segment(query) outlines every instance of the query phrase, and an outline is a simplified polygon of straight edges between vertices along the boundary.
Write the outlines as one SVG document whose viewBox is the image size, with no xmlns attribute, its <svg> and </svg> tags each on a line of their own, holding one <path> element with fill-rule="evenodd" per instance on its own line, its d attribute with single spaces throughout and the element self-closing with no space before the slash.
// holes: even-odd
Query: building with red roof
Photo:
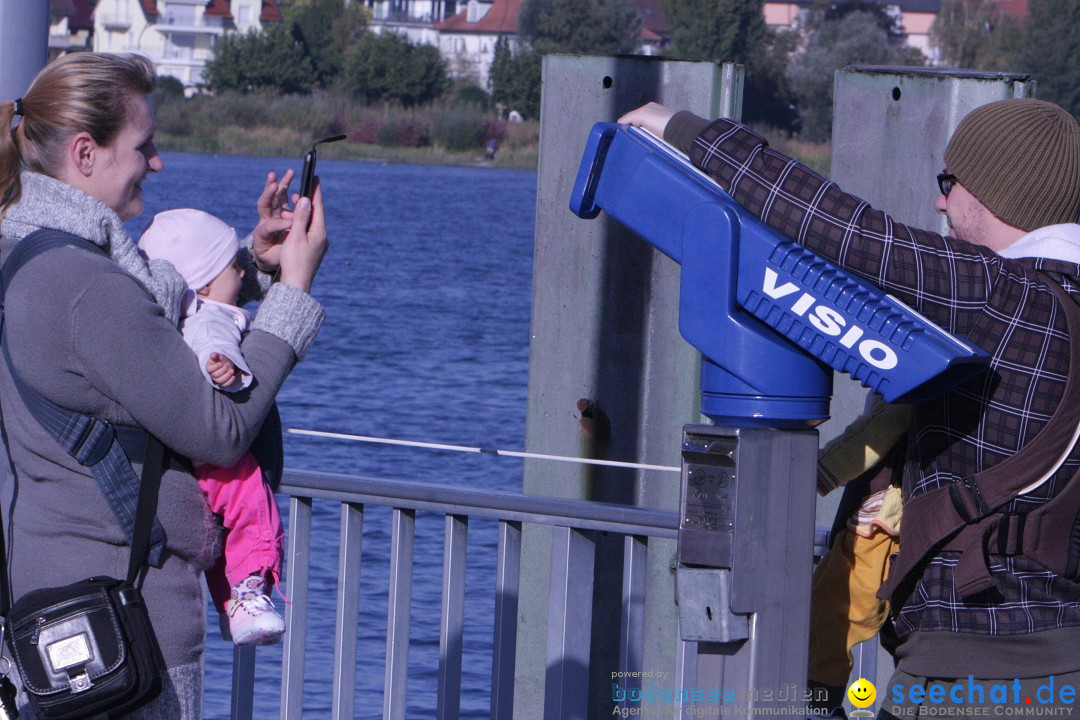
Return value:
<svg viewBox="0 0 1080 720">
<path fill-rule="evenodd" d="M 512 50 L 518 46 L 518 19 L 525 0 L 469 0 L 465 2 L 454 0 L 366 0 L 365 4 L 372 10 L 372 29 L 377 32 L 390 31 L 405 35 L 414 43 L 427 43 L 436 46 L 448 63 L 453 77 L 470 79 L 486 87 L 496 42 L 501 38 L 506 38 Z M 653 55 L 668 44 L 669 33 L 661 8 L 661 0 L 634 0 L 642 19 L 640 52 Z"/>
<path fill-rule="evenodd" d="M 518 19 L 524 0 L 495 0 L 489 4 L 474 1 L 467 4 L 466 9 L 435 24 L 433 29 L 437 32 L 436 44 L 443 58 L 447 60 L 452 76 L 471 79 L 482 87 L 486 87 L 497 41 L 503 37 L 507 38 L 512 50 L 517 48 Z"/>
<path fill-rule="evenodd" d="M 92 16 L 93 0 L 50 0 L 50 30 L 48 43 L 50 60 L 67 53 L 91 49 L 93 22 Z"/>
<path fill-rule="evenodd" d="M 203 85 L 203 73 L 206 63 L 212 56 L 217 40 L 227 33 L 262 29 L 264 24 L 282 21 L 282 16 L 276 0 L 97 0 L 92 9 L 93 29 L 93 50 L 104 52 L 136 52 L 146 55 L 154 62 L 159 75 L 174 77 L 192 91 Z"/>
<path fill-rule="evenodd" d="M 920 50 L 933 64 L 938 60 L 939 53 L 930 45 L 930 30 L 941 8 L 942 0 L 884 0 L 885 8 L 897 16 L 904 31 L 907 35 L 907 44 Z M 797 27 L 802 21 L 805 13 L 813 3 L 813 0 L 766 0 L 764 7 L 767 24 L 776 29 Z M 1015 19 L 1027 18 L 1028 10 L 1028 0 L 994 0 L 999 11 Z M 847 0 L 836 0 L 843 3 Z"/>
<path fill-rule="evenodd" d="M 670 35 L 667 23 L 664 17 L 660 0 L 634 0 L 641 20 L 641 33 L 640 49 L 643 54 L 650 55 L 658 54 L 662 50 L 670 43 Z"/>
</svg>

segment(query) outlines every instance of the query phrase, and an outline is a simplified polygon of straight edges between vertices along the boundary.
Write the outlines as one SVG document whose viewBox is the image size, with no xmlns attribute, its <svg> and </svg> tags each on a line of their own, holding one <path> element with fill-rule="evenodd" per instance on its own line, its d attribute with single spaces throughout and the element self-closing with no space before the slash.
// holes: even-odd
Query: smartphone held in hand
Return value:
<svg viewBox="0 0 1080 720">
<path fill-rule="evenodd" d="M 338 135 L 318 140 L 304 156 L 304 163 L 301 175 L 300 194 L 303 197 L 311 198 L 314 190 L 315 173 L 317 158 L 316 146 L 320 144 L 340 141 L 346 139 L 346 135 Z"/>
</svg>

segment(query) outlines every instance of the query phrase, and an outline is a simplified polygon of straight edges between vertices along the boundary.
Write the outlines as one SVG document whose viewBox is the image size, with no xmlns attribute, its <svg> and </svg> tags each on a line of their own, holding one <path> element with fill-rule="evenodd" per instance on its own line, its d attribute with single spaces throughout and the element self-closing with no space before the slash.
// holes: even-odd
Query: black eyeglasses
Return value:
<svg viewBox="0 0 1080 720">
<path fill-rule="evenodd" d="M 943 196 L 948 197 L 957 180 L 955 175 L 947 173 L 939 173 L 937 176 L 937 181 L 940 191 Z"/>
</svg>

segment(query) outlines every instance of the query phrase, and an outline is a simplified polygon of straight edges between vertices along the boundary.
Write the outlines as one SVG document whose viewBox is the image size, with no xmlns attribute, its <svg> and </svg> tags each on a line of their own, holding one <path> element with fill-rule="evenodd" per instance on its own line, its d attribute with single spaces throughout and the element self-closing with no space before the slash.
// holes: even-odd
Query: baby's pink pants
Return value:
<svg viewBox="0 0 1080 720">
<path fill-rule="evenodd" d="M 231 587 L 253 573 L 265 573 L 274 586 L 280 582 L 282 566 L 284 530 L 273 493 L 263 478 L 261 470 L 253 455 L 249 451 L 236 465 L 226 468 L 210 465 L 203 465 L 196 469 L 196 477 L 206 497 L 211 511 L 221 516 L 226 530 L 223 552 L 214 566 L 206 572 L 207 584 L 216 608 L 222 612 L 231 595 Z"/>
</svg>

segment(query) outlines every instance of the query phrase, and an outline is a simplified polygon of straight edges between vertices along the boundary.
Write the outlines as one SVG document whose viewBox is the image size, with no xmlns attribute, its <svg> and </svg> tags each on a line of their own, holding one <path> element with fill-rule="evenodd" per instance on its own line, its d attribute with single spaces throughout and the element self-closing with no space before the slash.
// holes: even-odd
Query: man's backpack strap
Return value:
<svg viewBox="0 0 1080 720">
<path fill-rule="evenodd" d="M 978 567 L 986 567 L 989 553 L 1006 556 L 1024 555 L 1065 578 L 1076 578 L 1080 573 L 1080 471 L 1072 476 L 1061 491 L 1050 500 L 1034 509 L 1026 512 L 1000 513 L 988 519 L 978 536 L 979 544 L 971 550 L 985 562 L 974 564 Z M 965 572 L 965 562 L 958 565 L 958 580 L 976 581 L 980 575 L 973 573 L 974 569 Z"/>
<path fill-rule="evenodd" d="M 1034 478 L 1044 478 L 1055 471 L 1073 449 L 1080 424 L 1080 306 L 1059 284 L 1046 279 L 1065 314 L 1072 344 L 1070 350 L 1070 370 L 1062 399 L 1046 426 L 1019 453 L 984 471 L 920 495 L 905 503 L 901 548 L 877 597 L 891 599 L 895 611 L 902 605 L 910 589 L 912 573 L 932 554 L 945 549 L 962 551 L 957 567 L 957 591 L 963 598 L 993 587 L 987 555 L 1007 547 L 1009 555 L 1024 554 L 1061 575 L 1075 575 L 1080 553 L 1080 530 L 1074 526 L 1080 503 L 1080 478 L 1073 477 L 1062 492 L 1040 507 L 1022 515 L 1003 512 L 1003 508 L 1021 493 L 1031 490 Z M 1073 528 L 1075 553 L 1053 552 L 1050 536 L 1069 532 Z M 1051 532 L 1052 522 L 1060 522 L 1069 515 L 1068 523 Z M 1053 558 L 1052 564 L 1043 561 Z"/>
<path fill-rule="evenodd" d="M 53 403 L 27 384 L 16 370 L 9 353 L 5 326 L 0 315 L 0 348 L 10 375 L 25 405 L 43 427 L 77 462 L 90 470 L 126 537 L 131 541 L 134 533 L 140 481 L 123 450 L 112 425 L 102 419 L 69 410 Z M 0 314 L 4 306 L 6 290 L 16 272 L 32 259 L 47 251 L 63 247 L 75 247 L 86 251 L 105 254 L 103 250 L 92 242 L 71 234 L 53 230 L 38 230 L 23 238 L 10 253 L 0 269 Z M 163 560 L 165 533 L 158 519 L 154 517 L 150 535 L 150 565 L 159 566 Z"/>
</svg>

